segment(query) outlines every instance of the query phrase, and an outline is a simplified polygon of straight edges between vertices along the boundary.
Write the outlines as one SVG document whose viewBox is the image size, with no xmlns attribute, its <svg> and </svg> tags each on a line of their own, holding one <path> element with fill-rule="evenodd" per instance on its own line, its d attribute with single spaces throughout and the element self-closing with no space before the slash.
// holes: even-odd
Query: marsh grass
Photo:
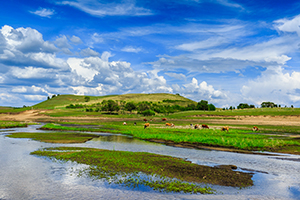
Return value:
<svg viewBox="0 0 300 200">
<path fill-rule="evenodd" d="M 22 127 L 27 127 L 28 124 L 26 123 L 21 122 L 9 121 L 0 121 L 0 128 L 7 128 Z"/>
<path fill-rule="evenodd" d="M 11 133 L 6 137 L 17 138 L 31 138 L 31 139 L 43 142 L 54 143 L 83 143 L 94 138 L 99 137 L 99 136 L 92 134 L 81 133 L 63 132 L 40 133 L 35 133 L 19 132 L 17 133 Z"/>
<path fill-rule="evenodd" d="M 56 148 L 47 148 L 30 153 L 34 155 L 45 156 L 65 161 L 70 161 L 90 165 L 89 169 L 85 171 L 90 177 L 97 179 L 101 179 L 131 187 L 137 187 L 139 184 L 148 186 L 156 190 L 171 192 L 208 193 L 212 193 L 213 189 L 206 187 L 201 187 L 195 183 L 214 184 L 238 187 L 244 187 L 253 185 L 253 181 L 251 180 L 252 174 L 237 172 L 227 169 L 197 165 L 184 160 L 183 159 L 149 153 L 143 152 L 111 151 L 107 150 L 86 148 L 66 147 L 60 147 Z M 139 173 L 148 175 L 146 178 Z"/>
</svg>

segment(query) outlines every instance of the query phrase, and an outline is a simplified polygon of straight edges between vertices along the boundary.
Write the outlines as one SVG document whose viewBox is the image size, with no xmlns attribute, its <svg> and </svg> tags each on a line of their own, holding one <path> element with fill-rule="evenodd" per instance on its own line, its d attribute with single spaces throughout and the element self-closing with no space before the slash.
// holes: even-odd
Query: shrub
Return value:
<svg viewBox="0 0 300 200">
<path fill-rule="evenodd" d="M 149 109 L 150 110 L 146 110 L 141 113 L 145 116 L 151 116 L 155 115 L 155 112 L 154 111 Z"/>
</svg>

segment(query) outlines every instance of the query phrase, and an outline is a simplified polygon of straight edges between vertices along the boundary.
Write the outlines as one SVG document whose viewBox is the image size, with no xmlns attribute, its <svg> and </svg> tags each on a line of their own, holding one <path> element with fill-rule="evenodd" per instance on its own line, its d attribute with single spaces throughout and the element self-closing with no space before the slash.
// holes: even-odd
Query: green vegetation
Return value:
<svg viewBox="0 0 300 200">
<path fill-rule="evenodd" d="M 177 119 L 184 118 L 191 118 L 189 119 L 196 118 L 202 116 L 299 116 L 300 114 L 300 108 L 284 108 L 280 107 L 282 108 L 259 108 L 245 109 L 225 110 L 207 111 L 191 111 L 179 112 L 168 115 L 168 118 L 179 118 Z"/>
<path fill-rule="evenodd" d="M 193 110 L 216 110 L 215 106 L 211 104 L 208 104 L 208 102 L 203 100 L 197 104 L 189 104 L 186 106 L 180 106 L 176 104 L 171 104 L 173 103 L 181 100 L 164 100 L 161 102 L 156 103 L 151 101 L 144 101 L 136 103 L 132 102 L 120 101 L 120 102 L 112 100 L 104 100 L 100 103 L 87 105 L 85 104 L 71 104 L 67 106 L 66 107 L 66 108 L 71 109 L 81 108 L 85 108 L 86 112 L 93 112 L 108 111 L 111 115 L 113 111 L 114 112 L 117 112 L 121 110 L 123 112 L 128 110 L 131 114 L 133 110 L 134 111 L 135 111 L 139 114 L 143 114 L 144 116 L 155 115 L 155 111 L 157 113 L 172 113 L 180 111 Z M 167 103 L 162 103 L 164 102 L 169 102 Z M 153 111 L 151 112 L 148 111 Z"/>
<path fill-rule="evenodd" d="M 0 114 L 3 113 L 9 113 L 13 114 L 22 112 L 28 110 L 32 109 L 29 107 L 16 108 L 12 107 L 0 107 Z"/>
<path fill-rule="evenodd" d="M 71 104 L 75 105 L 76 104 L 81 104 L 89 106 L 93 104 L 95 105 L 100 104 L 105 100 L 107 101 L 110 100 L 116 101 L 120 103 L 120 102 L 124 102 L 128 101 L 133 102 L 136 104 L 143 101 L 150 101 L 154 103 L 156 103 L 165 99 L 173 100 L 177 100 L 176 103 L 177 104 L 181 106 L 185 106 L 188 104 L 195 104 L 195 102 L 191 100 L 178 95 L 169 94 L 163 93 L 156 93 L 152 94 L 130 94 L 118 95 L 96 96 L 89 96 L 67 95 L 58 95 L 50 99 L 48 96 L 48 99 L 40 103 L 33 106 L 34 109 L 49 109 L 64 108 L 69 105 Z"/>
<path fill-rule="evenodd" d="M 11 121 L 0 121 L 0 128 L 7 128 L 22 127 L 27 127 L 28 124 L 26 123 Z"/>
<path fill-rule="evenodd" d="M 199 145 L 214 146 L 232 148 L 236 149 L 252 151 L 256 150 L 265 151 L 279 151 L 289 146 L 295 146 L 300 147 L 300 141 L 293 141 L 289 139 L 282 139 L 281 137 L 272 135 L 272 136 L 260 134 L 248 134 L 252 131 L 246 130 L 242 130 L 232 129 L 228 132 L 221 131 L 220 129 L 205 129 L 201 130 L 191 129 L 166 128 L 156 127 L 152 127 L 144 129 L 140 126 L 107 125 L 96 129 L 90 129 L 86 128 L 85 131 L 98 131 L 114 133 L 120 133 L 134 136 L 134 137 L 146 140 L 158 140 L 171 141 L 178 144 L 183 143 L 187 143 Z M 83 130 L 82 128 L 70 127 L 66 127 L 58 125 L 52 124 L 48 124 L 44 126 L 43 125 L 43 129 L 60 130 Z"/>
<path fill-rule="evenodd" d="M 20 132 L 16 133 L 12 133 L 8 135 L 7 136 L 7 137 L 16 138 L 30 138 L 34 140 L 51 143 L 83 143 L 94 138 L 98 137 L 97 135 L 93 134 L 78 133 L 66 132 L 61 132 L 41 133 L 30 133 L 24 132 L 26 133 Z"/>
<path fill-rule="evenodd" d="M 214 184 L 238 187 L 244 187 L 253 185 L 253 181 L 251 179 L 252 175 L 245 173 L 232 171 L 231 169 L 203 166 L 191 163 L 182 159 L 166 156 L 143 152 L 112 151 L 106 150 L 86 148 L 66 147 L 61 147 L 57 148 L 48 148 L 32 152 L 33 155 L 46 156 L 65 161 L 69 161 L 90 165 L 89 169 L 85 171 L 90 177 L 106 180 L 110 182 L 121 184 L 125 186 L 131 186 L 135 187 L 141 184 L 146 185 L 156 190 L 171 192 L 208 193 L 213 193 L 213 189 L 206 187 L 202 187 L 194 183 Z M 141 174 L 143 174 L 149 175 L 146 177 Z"/>
</svg>

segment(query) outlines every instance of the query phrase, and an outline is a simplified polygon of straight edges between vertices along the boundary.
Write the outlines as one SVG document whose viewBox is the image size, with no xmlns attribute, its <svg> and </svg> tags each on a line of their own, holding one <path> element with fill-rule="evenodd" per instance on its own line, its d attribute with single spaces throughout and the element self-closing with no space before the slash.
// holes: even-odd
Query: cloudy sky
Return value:
<svg viewBox="0 0 300 200">
<path fill-rule="evenodd" d="M 271 101 L 281 105 L 300 107 L 300 2 L 291 0 L 255 0 L 251 1 L 241 0 L 122 0 L 9 0 L 1 2 L 0 11 L 0 106 L 30 106 L 45 100 L 54 94 L 100 95 L 135 93 L 176 93 L 196 101 L 205 100 L 219 107 L 237 106 L 240 102 L 258 106 L 264 101 Z"/>
</svg>

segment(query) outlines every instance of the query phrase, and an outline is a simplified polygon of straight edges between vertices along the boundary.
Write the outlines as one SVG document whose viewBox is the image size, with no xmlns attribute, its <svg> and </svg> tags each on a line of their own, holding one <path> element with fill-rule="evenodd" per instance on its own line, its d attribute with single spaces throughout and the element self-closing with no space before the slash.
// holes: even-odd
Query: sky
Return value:
<svg viewBox="0 0 300 200">
<path fill-rule="evenodd" d="M 218 107 L 236 107 L 241 103 L 249 103 L 259 107 L 262 102 L 270 101 L 282 106 L 300 107 L 300 2 L 292 0 L 287 1 L 279 0 L 180 0 L 71 0 L 7 0 L 0 3 L 0 106 L 11 106 L 16 107 L 31 106 L 45 100 L 55 94 L 69 94 L 93 96 L 134 93 L 166 93 L 177 94 L 196 101 L 206 100 Z"/>
</svg>

